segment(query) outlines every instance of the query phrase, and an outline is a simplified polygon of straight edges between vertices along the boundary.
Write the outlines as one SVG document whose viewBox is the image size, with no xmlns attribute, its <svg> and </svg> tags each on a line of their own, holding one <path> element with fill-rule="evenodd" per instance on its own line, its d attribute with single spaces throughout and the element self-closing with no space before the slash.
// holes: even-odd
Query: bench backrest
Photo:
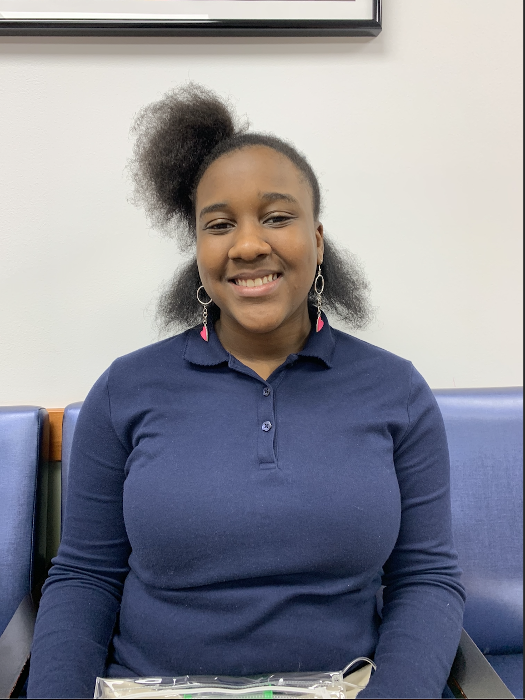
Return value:
<svg viewBox="0 0 525 700">
<path fill-rule="evenodd" d="M 0 406 L 0 629 L 0 636 L 23 599 L 33 589 L 45 572 L 46 520 L 46 466 L 49 431 L 46 410 L 35 406 Z"/>
<path fill-rule="evenodd" d="M 485 654 L 520 653 L 523 649 L 523 426 L 523 388 L 489 388 L 473 389 L 435 390 L 435 394 L 445 421 L 451 460 L 451 489 L 453 529 L 467 594 L 464 627 Z"/>
<path fill-rule="evenodd" d="M 75 427 L 81 407 L 83 402 L 77 402 L 65 406 L 62 427 L 62 453 L 61 458 L 62 462 L 61 479 L 61 522 L 63 523 L 66 506 L 66 501 L 68 478 L 70 458 L 73 436 Z"/>
</svg>

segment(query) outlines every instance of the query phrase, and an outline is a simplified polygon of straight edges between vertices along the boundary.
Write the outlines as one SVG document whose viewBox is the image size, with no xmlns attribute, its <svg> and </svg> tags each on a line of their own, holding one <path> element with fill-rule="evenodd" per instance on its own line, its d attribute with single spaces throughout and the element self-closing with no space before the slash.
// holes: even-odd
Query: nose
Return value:
<svg viewBox="0 0 525 700">
<path fill-rule="evenodd" d="M 264 236 L 264 229 L 256 222 L 252 222 L 239 223 L 235 232 L 233 243 L 227 256 L 231 259 L 241 259 L 247 261 L 251 261 L 261 256 L 269 255 L 272 251 L 271 245 L 267 241 Z"/>
</svg>

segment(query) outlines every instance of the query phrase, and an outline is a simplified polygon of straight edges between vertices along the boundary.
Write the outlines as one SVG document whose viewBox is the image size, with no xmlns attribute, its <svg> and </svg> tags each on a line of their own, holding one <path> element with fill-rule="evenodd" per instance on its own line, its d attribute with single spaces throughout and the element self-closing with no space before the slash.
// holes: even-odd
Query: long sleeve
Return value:
<svg viewBox="0 0 525 700">
<path fill-rule="evenodd" d="M 107 371 L 93 387 L 82 407 L 75 432 L 70 464 L 68 505 L 61 544 L 44 588 L 37 619 L 31 658 L 28 698 L 93 698 L 95 677 L 104 674 L 107 653 L 120 603 L 123 582 L 128 570 L 128 558 L 130 550 L 122 515 L 122 495 L 127 452 L 120 442 L 112 426 L 107 386 L 108 375 Z"/>
<path fill-rule="evenodd" d="M 408 362 L 324 325 L 299 354 L 290 356 L 266 381 L 223 350 L 212 328 L 206 344 L 195 329 L 117 359 L 91 390 L 81 410 L 73 444 L 63 538 L 43 594 L 37 622 L 29 682 L 30 697 L 92 697 L 96 676 L 164 676 L 194 674 L 250 675 L 269 672 L 341 670 L 353 657 L 375 655 L 378 670 L 361 697 L 439 697 L 457 646 L 462 623 L 463 591 L 451 537 L 447 445 L 442 419 L 429 387 Z M 385 588 L 382 624 L 375 609 L 382 573 Z"/>
<path fill-rule="evenodd" d="M 401 525 L 396 545 L 384 567 L 382 620 L 375 656 L 377 668 L 367 688 L 359 694 L 359 698 L 440 698 L 459 642 L 462 624 L 464 594 L 452 538 L 451 524 L 448 450 L 444 425 L 439 409 L 431 391 L 417 371 L 413 370 L 408 405 L 408 427 L 394 446 L 394 459 L 401 497 Z"/>
</svg>

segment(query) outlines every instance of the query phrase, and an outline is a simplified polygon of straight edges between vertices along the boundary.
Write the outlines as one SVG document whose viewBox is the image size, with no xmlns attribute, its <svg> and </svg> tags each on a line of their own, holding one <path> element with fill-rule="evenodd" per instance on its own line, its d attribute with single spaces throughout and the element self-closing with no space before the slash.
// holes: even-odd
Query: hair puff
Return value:
<svg viewBox="0 0 525 700">
<path fill-rule="evenodd" d="M 153 226 L 175 236 L 182 250 L 188 250 L 194 243 L 194 211 L 192 198 L 195 186 L 195 181 L 203 163 L 220 143 L 246 131 L 249 124 L 238 125 L 234 112 L 226 102 L 201 85 L 191 82 L 179 88 L 170 91 L 161 99 L 142 108 L 136 117 L 132 129 L 135 140 L 133 155 L 129 167 L 134 185 L 133 203 L 143 206 Z"/>
</svg>

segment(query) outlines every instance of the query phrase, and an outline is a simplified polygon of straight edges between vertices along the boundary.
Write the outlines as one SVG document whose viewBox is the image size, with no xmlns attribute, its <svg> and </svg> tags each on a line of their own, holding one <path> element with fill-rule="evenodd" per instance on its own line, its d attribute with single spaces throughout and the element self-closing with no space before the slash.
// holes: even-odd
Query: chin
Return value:
<svg viewBox="0 0 525 700">
<path fill-rule="evenodd" d="M 261 334 L 270 333 L 276 330 L 284 323 L 286 319 L 280 316 L 276 317 L 274 316 L 266 317 L 262 314 L 255 314 L 248 316 L 240 315 L 234 320 L 247 331 L 256 334 Z"/>
<path fill-rule="evenodd" d="M 241 322 L 240 325 L 242 325 L 244 329 L 252 333 L 257 334 L 263 334 L 270 333 L 277 330 L 282 324 L 282 322 L 266 322 L 262 323 L 260 322 L 254 321 L 252 322 Z"/>
</svg>

